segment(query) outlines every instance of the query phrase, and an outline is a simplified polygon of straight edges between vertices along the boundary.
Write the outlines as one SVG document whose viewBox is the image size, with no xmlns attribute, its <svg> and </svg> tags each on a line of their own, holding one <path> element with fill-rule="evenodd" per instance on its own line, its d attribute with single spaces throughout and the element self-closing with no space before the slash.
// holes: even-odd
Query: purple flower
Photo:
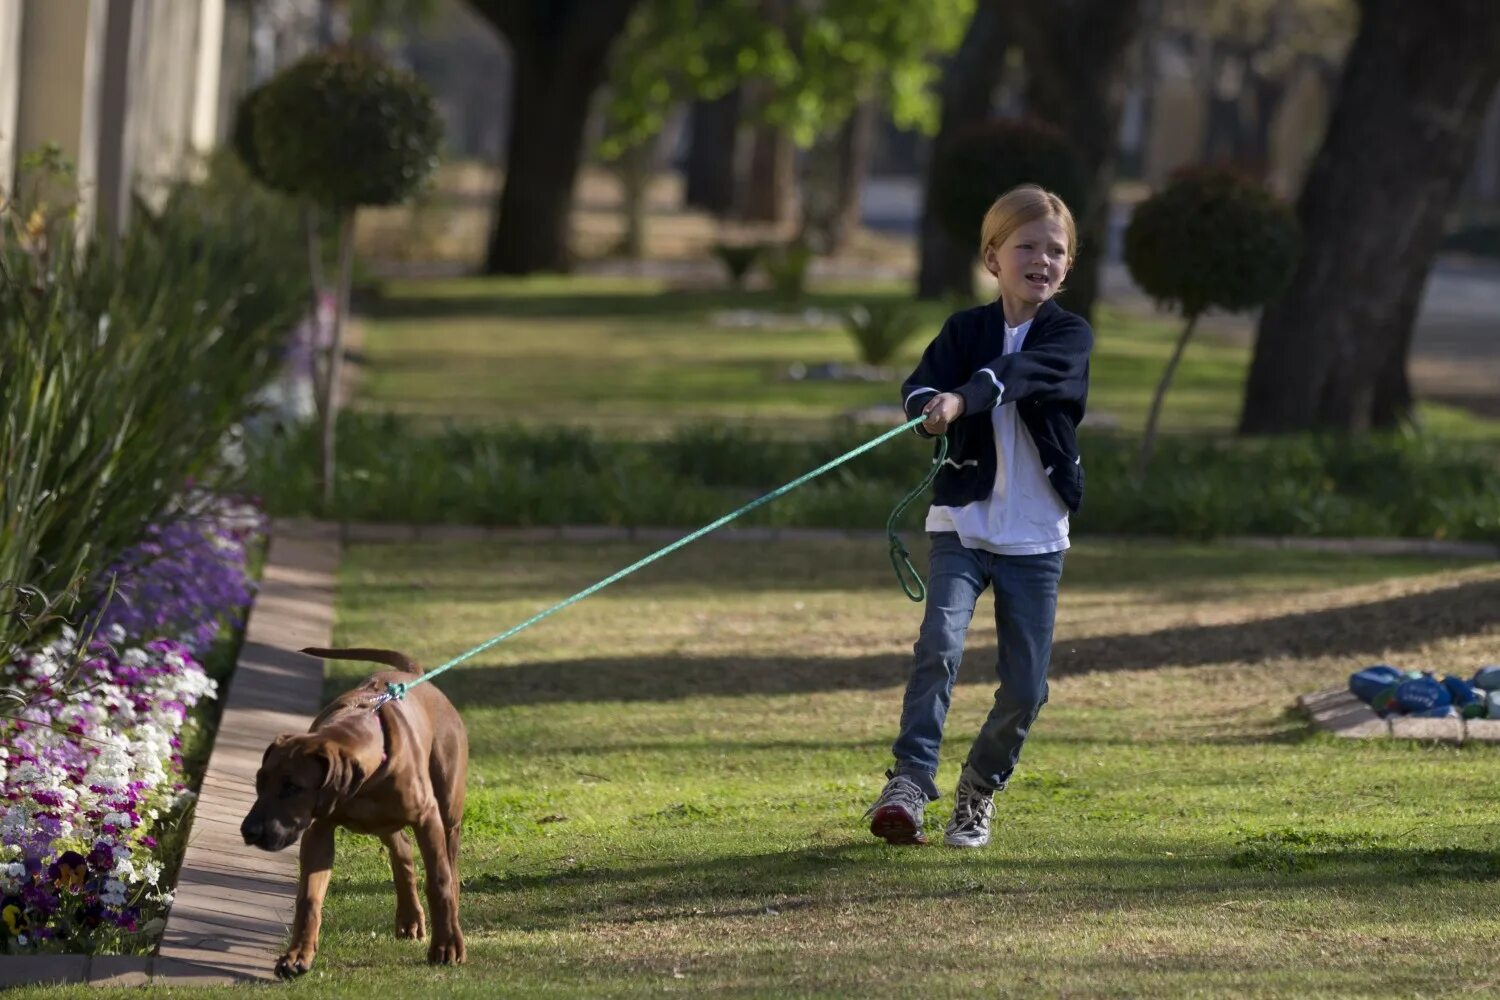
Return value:
<svg viewBox="0 0 1500 1000">
<path fill-rule="evenodd" d="M 115 858 L 113 849 L 109 844 L 102 842 L 97 842 L 91 850 L 87 858 L 87 865 L 97 872 L 106 873 L 113 869 Z M 153 838 L 143 838 L 143 843 L 146 839 L 152 842 L 146 846 L 152 848 L 156 846 Z"/>
</svg>

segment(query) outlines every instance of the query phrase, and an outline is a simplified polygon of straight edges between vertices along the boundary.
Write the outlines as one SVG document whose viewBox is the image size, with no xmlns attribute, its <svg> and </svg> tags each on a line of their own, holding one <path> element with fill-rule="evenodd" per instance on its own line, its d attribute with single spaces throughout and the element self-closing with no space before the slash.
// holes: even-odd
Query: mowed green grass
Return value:
<svg viewBox="0 0 1500 1000">
<path fill-rule="evenodd" d="M 1493 957 L 1500 883 L 1500 749 L 1316 736 L 1291 707 L 1297 694 L 1343 683 L 1351 669 L 1376 661 L 1463 672 L 1500 658 L 1500 568 L 1486 564 L 1138 544 L 1082 542 L 1067 556 L 1050 699 L 999 809 L 994 843 L 982 852 L 888 847 L 868 836 L 861 814 L 881 786 L 920 608 L 901 598 L 879 545 L 854 542 L 776 543 L 704 540 L 501 644 L 434 680 L 463 711 L 472 752 L 461 870 L 469 965 L 431 970 L 422 943 L 394 940 L 390 873 L 374 839 L 341 835 L 318 965 L 288 996 L 1256 996 L 1484 995 L 1500 987 Z M 576 591 L 647 551 L 625 544 L 437 544 L 352 547 L 341 570 L 336 642 L 401 648 L 434 666 Z M 954 699 L 940 783 L 946 790 L 991 701 L 995 647 L 985 598 Z M 328 696 L 357 682 L 365 667 L 330 662 Z M 947 798 L 928 812 L 929 832 L 939 833 Z"/>
<path fill-rule="evenodd" d="M 762 292 L 668 290 L 661 282 L 639 279 L 548 277 L 528 279 L 453 279 L 391 282 L 365 324 L 364 371 L 356 404 L 367 409 L 470 421 L 585 424 L 612 432 L 637 434 L 705 420 L 762 423 L 788 433 L 820 429 L 834 415 L 896 400 L 898 381 L 908 373 L 951 309 L 939 303 L 922 304 L 923 323 L 891 365 L 893 378 L 882 382 L 792 380 L 791 366 L 857 361 L 856 345 L 836 315 L 856 303 L 905 298 L 907 286 L 879 283 L 818 285 L 801 306 L 789 307 Z M 1156 384 L 1178 335 L 1178 327 L 1104 306 L 1097 317 L 1089 418 L 1095 425 L 1142 428 Z M 1224 431 L 1236 426 L 1249 354 L 1246 347 L 1205 331 L 1190 345 L 1176 376 L 1161 420 L 1166 430 Z M 1500 436 L 1500 427 L 1441 407 L 1423 407 L 1424 418 L 1435 431 L 1468 436 Z M 771 330 L 730 325 L 749 310 L 779 314 L 786 325 Z"/>
</svg>

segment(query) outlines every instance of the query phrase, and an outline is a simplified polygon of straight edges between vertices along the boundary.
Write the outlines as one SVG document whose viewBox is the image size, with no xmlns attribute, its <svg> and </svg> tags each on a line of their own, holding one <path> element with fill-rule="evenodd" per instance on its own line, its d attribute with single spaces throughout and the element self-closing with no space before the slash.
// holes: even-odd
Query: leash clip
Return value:
<svg viewBox="0 0 1500 1000">
<path fill-rule="evenodd" d="M 407 689 L 407 685 L 403 683 L 387 683 L 386 691 L 378 695 L 371 706 L 371 713 L 376 712 L 387 703 L 403 699 Z"/>
</svg>

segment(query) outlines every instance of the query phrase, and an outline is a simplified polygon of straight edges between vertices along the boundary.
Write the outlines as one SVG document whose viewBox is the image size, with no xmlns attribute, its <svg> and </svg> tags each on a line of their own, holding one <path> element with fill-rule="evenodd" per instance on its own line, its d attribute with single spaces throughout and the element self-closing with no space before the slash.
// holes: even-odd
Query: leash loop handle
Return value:
<svg viewBox="0 0 1500 1000">
<path fill-rule="evenodd" d="M 899 502 L 888 517 L 886 528 L 890 546 L 889 555 L 899 583 L 909 600 L 915 603 L 924 602 L 927 592 L 925 582 L 911 561 L 909 552 L 900 539 L 897 528 L 898 523 L 907 508 L 927 491 L 947 459 L 948 449 L 948 438 L 944 435 L 937 438 L 931 467 L 920 483 Z"/>
</svg>

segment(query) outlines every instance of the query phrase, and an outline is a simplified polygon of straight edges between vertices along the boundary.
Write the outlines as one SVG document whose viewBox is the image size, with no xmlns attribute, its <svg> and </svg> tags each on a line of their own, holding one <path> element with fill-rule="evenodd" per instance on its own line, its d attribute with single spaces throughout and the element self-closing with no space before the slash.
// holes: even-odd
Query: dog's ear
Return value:
<svg viewBox="0 0 1500 1000">
<path fill-rule="evenodd" d="M 273 741 L 268 745 L 263 755 L 262 766 L 266 765 L 274 751 L 278 750 L 295 738 L 295 734 L 282 734 L 275 737 Z"/>
<path fill-rule="evenodd" d="M 363 767 L 340 747 L 325 745 L 315 751 L 326 763 L 325 777 L 314 806 L 313 815 L 317 818 L 326 818 L 341 800 L 348 798 L 361 786 L 366 776 Z"/>
</svg>

